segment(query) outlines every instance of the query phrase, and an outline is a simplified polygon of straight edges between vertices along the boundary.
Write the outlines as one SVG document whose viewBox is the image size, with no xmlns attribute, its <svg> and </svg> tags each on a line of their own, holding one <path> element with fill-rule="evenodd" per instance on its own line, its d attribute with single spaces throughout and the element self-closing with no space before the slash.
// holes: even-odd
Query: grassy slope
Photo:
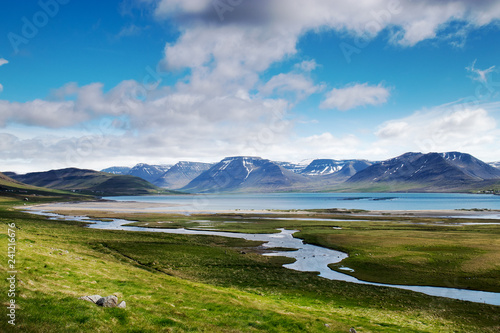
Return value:
<svg viewBox="0 0 500 333">
<path fill-rule="evenodd" d="M 28 199 L 29 202 L 45 202 L 49 201 L 62 200 L 66 201 L 71 200 L 87 200 L 94 199 L 93 197 L 77 194 L 60 190 L 44 188 L 25 184 L 17 181 L 0 173 L 0 197 L 7 197 L 21 199 Z"/>
<path fill-rule="evenodd" d="M 498 331 L 500 319 L 498 307 L 431 297 L 401 290 L 358 285 L 321 279 L 312 274 L 290 271 L 279 266 L 287 259 L 265 257 L 252 253 L 253 242 L 204 236 L 190 236 L 95 230 L 82 228 L 79 223 L 46 221 L 42 218 L 8 210 L 11 205 L 20 203 L 7 200 L 0 202 L 1 244 L 6 249 L 6 223 L 15 222 L 17 227 L 17 265 L 20 290 L 17 331 L 30 332 L 86 332 L 92 330 L 120 332 L 202 331 L 213 332 L 248 332 L 252 331 L 279 332 L 347 332 L 352 325 L 360 332 L 493 332 Z M 89 294 L 109 295 L 114 293 L 127 302 L 127 309 L 106 309 L 75 299 L 79 296 Z M 6 321 L 1 320 L 0 331 L 9 331 Z M 8 261 L 3 251 L 0 261 Z M 242 247 L 247 254 L 240 254 Z"/>
<path fill-rule="evenodd" d="M 157 187 L 141 178 L 128 175 L 118 175 L 90 170 L 76 169 L 64 169 L 62 170 L 53 170 L 48 172 L 36 173 L 20 176 L 25 182 L 33 185 L 46 187 L 59 190 L 72 191 L 82 194 L 104 196 L 133 195 L 162 194 L 173 194 L 178 192 L 171 191 Z"/>
</svg>

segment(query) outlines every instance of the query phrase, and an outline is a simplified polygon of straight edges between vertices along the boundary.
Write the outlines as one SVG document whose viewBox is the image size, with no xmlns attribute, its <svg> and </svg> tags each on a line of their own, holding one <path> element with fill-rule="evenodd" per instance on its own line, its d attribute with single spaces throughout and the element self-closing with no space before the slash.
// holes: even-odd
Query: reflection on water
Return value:
<svg viewBox="0 0 500 333">
<path fill-rule="evenodd" d="M 294 251 L 274 251 L 263 254 L 269 256 L 281 256 L 297 259 L 294 263 L 282 265 L 286 268 L 306 272 L 318 272 L 320 276 L 328 279 L 363 284 L 404 289 L 419 292 L 430 295 L 495 305 L 500 305 L 500 293 L 439 287 L 419 286 L 395 285 L 375 283 L 359 280 L 352 276 L 331 270 L 327 264 L 338 263 L 349 256 L 345 253 L 309 244 L 304 244 L 302 240 L 292 236 L 298 230 L 291 230 L 279 229 L 281 233 L 271 234 L 256 234 L 236 233 L 205 230 L 148 228 L 125 226 L 133 221 L 114 219 L 108 222 L 93 220 L 84 216 L 65 216 L 48 212 L 29 210 L 28 213 L 45 216 L 55 220 L 61 219 L 63 220 L 80 221 L 89 223 L 88 227 L 94 229 L 156 232 L 191 235 L 210 235 L 266 242 L 262 246 L 266 248 L 289 248 L 298 249 Z"/>
</svg>

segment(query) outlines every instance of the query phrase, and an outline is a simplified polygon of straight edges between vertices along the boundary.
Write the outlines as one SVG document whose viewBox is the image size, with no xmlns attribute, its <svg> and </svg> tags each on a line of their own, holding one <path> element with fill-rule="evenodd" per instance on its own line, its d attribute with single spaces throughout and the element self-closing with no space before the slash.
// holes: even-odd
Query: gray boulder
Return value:
<svg viewBox="0 0 500 333">
<path fill-rule="evenodd" d="M 126 302 L 122 300 L 119 304 L 118 301 L 118 297 L 113 295 L 111 296 L 103 297 L 99 295 L 93 295 L 89 296 L 84 296 L 77 298 L 79 299 L 94 303 L 100 306 L 105 307 L 112 307 L 125 308 L 126 306 Z"/>
<path fill-rule="evenodd" d="M 91 302 L 95 304 L 98 300 L 102 298 L 102 296 L 98 295 L 92 295 L 88 296 L 84 296 L 77 298 L 80 299 Z"/>
<path fill-rule="evenodd" d="M 116 296 L 112 295 L 113 296 L 101 297 L 96 303 L 97 305 L 105 307 L 116 307 L 118 304 L 118 299 Z"/>
</svg>

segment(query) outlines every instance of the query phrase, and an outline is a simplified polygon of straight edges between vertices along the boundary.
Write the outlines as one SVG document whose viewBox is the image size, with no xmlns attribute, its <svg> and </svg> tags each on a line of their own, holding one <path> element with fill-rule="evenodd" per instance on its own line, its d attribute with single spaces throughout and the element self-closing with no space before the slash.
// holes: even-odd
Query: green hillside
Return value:
<svg viewBox="0 0 500 333">
<path fill-rule="evenodd" d="M 100 196 L 141 195 L 154 194 L 170 194 L 177 193 L 168 190 L 162 189 L 138 177 L 125 175 L 117 175 L 98 171 L 73 168 L 66 168 L 68 169 L 52 170 L 45 172 L 37 172 L 13 176 L 17 181 L 36 186 L 45 187 L 53 189 L 69 191 L 75 193 Z"/>
<path fill-rule="evenodd" d="M 87 200 L 94 197 L 82 196 L 82 195 L 70 192 L 59 190 L 51 189 L 30 185 L 25 184 L 19 181 L 13 179 L 0 172 L 0 196 L 16 198 L 28 201 L 35 201 L 37 202 L 49 200 L 63 199 L 74 200 Z"/>
</svg>

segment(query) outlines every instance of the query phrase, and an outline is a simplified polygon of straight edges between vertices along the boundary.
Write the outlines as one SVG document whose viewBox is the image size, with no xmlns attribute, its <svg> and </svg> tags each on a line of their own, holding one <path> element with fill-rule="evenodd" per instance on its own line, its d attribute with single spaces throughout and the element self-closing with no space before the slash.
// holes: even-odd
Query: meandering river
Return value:
<svg viewBox="0 0 500 333">
<path fill-rule="evenodd" d="M 114 219 L 109 222 L 94 220 L 84 216 L 65 216 L 53 213 L 35 210 L 36 208 L 27 212 L 48 217 L 55 220 L 69 220 L 89 223 L 88 227 L 94 229 L 135 231 L 193 235 L 210 235 L 260 241 L 264 242 L 262 246 L 266 248 L 275 248 L 280 247 L 298 249 L 294 251 L 285 251 L 281 252 L 273 251 L 263 254 L 270 256 L 282 256 L 296 259 L 295 263 L 283 265 L 289 269 L 307 272 L 319 272 L 319 276 L 329 279 L 363 284 L 404 289 L 423 293 L 428 295 L 496 305 L 500 305 L 500 293 L 439 287 L 381 284 L 360 280 L 352 276 L 331 270 L 327 264 L 338 263 L 349 256 L 345 253 L 309 244 L 304 244 L 302 240 L 292 237 L 296 230 L 279 229 L 281 233 L 271 234 L 256 234 L 236 233 L 205 230 L 177 229 L 149 228 L 125 226 L 133 221 Z"/>
</svg>

